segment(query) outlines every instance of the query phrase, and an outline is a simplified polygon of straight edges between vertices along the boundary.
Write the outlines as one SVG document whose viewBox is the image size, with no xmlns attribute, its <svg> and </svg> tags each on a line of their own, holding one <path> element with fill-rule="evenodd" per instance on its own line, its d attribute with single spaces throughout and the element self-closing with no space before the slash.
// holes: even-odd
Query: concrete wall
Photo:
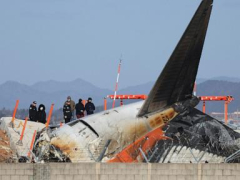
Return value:
<svg viewBox="0 0 240 180">
<path fill-rule="evenodd" d="M 111 164 L 107 163 L 81 163 L 77 164 L 65 163 L 54 163 L 50 164 L 0 164 L 0 180 L 240 180 L 240 164 L 133 164 L 115 163 Z"/>
</svg>

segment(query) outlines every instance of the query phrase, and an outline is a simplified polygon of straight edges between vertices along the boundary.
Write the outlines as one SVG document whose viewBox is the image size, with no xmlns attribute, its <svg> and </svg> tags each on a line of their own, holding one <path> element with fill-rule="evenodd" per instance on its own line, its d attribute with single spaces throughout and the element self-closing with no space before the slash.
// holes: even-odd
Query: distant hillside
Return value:
<svg viewBox="0 0 240 180">
<path fill-rule="evenodd" d="M 221 81 L 236 82 L 240 82 L 240 78 L 234 77 L 218 76 L 220 77 L 215 77 L 207 79 L 208 78 L 197 78 L 196 82 L 198 83 L 196 84 L 200 84 L 209 80 L 216 80 Z"/>
<path fill-rule="evenodd" d="M 237 81 L 237 78 L 233 79 L 228 78 L 224 77 L 223 79 L 227 79 L 225 81 L 221 80 L 222 81 L 216 80 L 208 80 L 200 79 L 201 83 L 197 85 L 197 95 L 200 96 L 220 96 L 231 95 L 234 97 L 234 101 L 230 103 L 229 108 L 229 112 L 233 112 L 239 110 L 240 110 L 240 82 L 230 82 L 231 80 L 233 81 Z M 154 83 L 155 82 L 151 82 L 144 84 L 127 88 L 120 91 L 120 93 L 125 94 L 148 94 L 152 87 Z M 219 101 L 221 102 L 207 102 L 206 104 L 206 108 L 207 112 L 224 112 L 224 102 Z M 199 109 L 202 109 L 202 101 L 198 106 Z M 221 77 L 218 78 L 221 79 Z M 196 81 L 199 82 L 199 80 Z"/>
<path fill-rule="evenodd" d="M 209 80 L 207 81 L 202 83 L 197 86 L 197 95 L 200 96 L 220 96 L 231 95 L 234 97 L 234 101 L 231 102 L 229 106 L 229 112 L 233 112 L 237 110 L 240 110 L 240 83 L 238 82 L 219 81 L 217 80 Z M 206 104 L 207 112 L 224 112 L 224 102 L 207 102 Z M 201 110 L 202 107 L 202 104 L 198 106 Z"/>
<path fill-rule="evenodd" d="M 220 96 L 231 95 L 234 97 L 234 101 L 229 104 L 229 112 L 233 112 L 239 110 L 240 110 L 240 82 L 230 82 L 230 80 L 234 81 L 237 81 L 237 77 L 235 80 L 234 79 L 226 78 L 226 77 L 222 79 L 226 79 L 225 81 L 221 80 L 222 81 L 216 80 L 205 80 L 201 79 L 202 83 L 198 84 L 197 87 L 197 95 L 200 96 Z M 150 83 L 141 84 L 143 85 L 133 86 L 122 90 L 118 93 L 125 94 L 148 94 L 152 87 L 154 83 L 155 82 L 148 82 Z M 207 112 L 224 112 L 224 102 L 219 101 L 221 102 L 207 102 L 206 104 L 206 108 Z M 198 106 L 199 109 L 202 109 L 202 101 Z M 221 79 L 220 76 L 219 79 Z"/>
<path fill-rule="evenodd" d="M 68 82 L 64 82 L 54 81 L 53 80 L 40 82 L 36 83 L 30 87 L 38 91 L 49 93 L 54 93 L 58 92 L 71 91 L 77 92 L 81 91 L 81 93 L 86 94 L 92 94 L 96 92 L 97 90 L 101 95 L 104 91 L 105 92 L 110 90 L 99 88 L 88 82 L 84 80 L 80 79 L 76 79 L 76 80 Z"/>
<path fill-rule="evenodd" d="M 142 84 L 135 86 L 131 86 L 127 88 L 125 88 L 119 91 L 119 93 L 124 94 L 148 94 L 153 86 L 155 82 L 151 81 L 153 82 L 150 82 Z M 216 77 L 208 79 L 204 78 L 197 78 L 196 82 L 198 83 L 196 84 L 201 84 L 210 80 L 224 81 L 228 82 L 232 82 L 236 83 L 240 82 L 240 78 L 232 77 L 228 77 L 223 76 L 219 77 Z"/>
<path fill-rule="evenodd" d="M 49 108 L 52 102 L 55 104 L 55 109 L 62 107 L 62 106 L 68 95 L 72 96 L 72 97 L 76 102 L 79 97 L 86 99 L 89 97 L 93 97 L 94 103 L 98 106 L 103 106 L 103 99 L 106 95 L 113 94 L 113 91 L 106 89 L 99 88 L 90 83 L 80 79 L 69 82 L 47 81 L 43 82 L 39 82 L 35 84 L 30 86 L 18 83 L 19 82 L 9 81 L 0 85 L 0 108 L 4 107 L 9 109 L 13 109 L 16 99 L 20 99 L 19 108 L 28 108 L 30 104 L 33 100 L 37 100 L 38 104 L 43 103 Z M 197 95 L 233 95 L 235 99 L 229 106 L 229 110 L 232 111 L 240 110 L 240 82 L 238 82 L 238 78 L 219 77 L 218 79 L 225 79 L 224 81 L 199 79 L 198 78 L 197 82 L 203 82 L 198 84 L 197 89 Z M 149 92 L 153 86 L 154 82 L 150 82 L 135 86 L 133 86 L 118 91 L 118 94 L 149 94 Z M 224 102 L 207 102 L 207 111 L 210 112 L 214 111 L 223 112 L 224 105 L 223 107 Z M 125 104 L 135 102 L 130 100 L 128 101 L 124 101 Z M 111 104 L 112 100 L 108 100 L 108 103 Z M 201 105 L 199 107 L 201 110 Z M 119 104 L 117 101 L 117 105 Z"/>
<path fill-rule="evenodd" d="M 39 91 L 35 90 L 32 88 L 26 85 L 21 84 L 17 82 L 11 81 L 9 81 L 1 85 L 0 86 L 0 108 L 4 107 L 7 108 L 13 108 L 17 99 L 20 99 L 20 103 L 19 106 L 20 108 L 24 108 L 28 107 L 33 100 L 36 100 L 40 102 L 49 103 L 48 99 L 51 97 L 46 93 Z"/>
<path fill-rule="evenodd" d="M 235 82 L 240 82 L 240 78 L 235 77 L 231 77 L 219 76 L 220 77 L 215 77 L 208 80 L 217 80 L 222 81 Z"/>
<path fill-rule="evenodd" d="M 42 103 L 49 107 L 50 107 L 51 103 L 55 103 L 55 108 L 59 108 L 62 107 L 64 102 L 69 94 L 76 102 L 79 98 L 86 99 L 92 97 L 96 105 L 103 105 L 103 98 L 107 95 L 113 93 L 109 90 L 99 88 L 87 82 L 80 79 L 71 82 L 65 82 L 49 81 L 37 83 L 31 86 L 26 85 L 18 83 L 19 82 L 9 81 L 1 85 L 0 86 L 0 108 L 4 108 L 3 107 L 12 109 L 17 99 L 21 100 L 20 101 L 19 108 L 28 108 L 31 102 L 35 100 L 39 103 L 38 104 Z"/>
</svg>

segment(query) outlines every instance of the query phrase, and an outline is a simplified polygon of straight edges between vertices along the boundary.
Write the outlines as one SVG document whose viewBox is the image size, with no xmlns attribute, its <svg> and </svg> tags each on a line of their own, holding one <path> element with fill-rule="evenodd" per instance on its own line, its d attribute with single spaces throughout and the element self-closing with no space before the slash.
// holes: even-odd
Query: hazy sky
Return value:
<svg viewBox="0 0 240 180">
<path fill-rule="evenodd" d="M 38 81 L 52 80 L 67 81 L 82 78 L 100 87 L 114 88 L 119 60 L 122 54 L 123 60 L 120 78 L 120 88 L 156 80 L 199 4 L 201 0 L 101 0 L 0 0 L 0 68 L 0 83 L 10 80 L 14 80 L 28 84 L 32 84 Z M 207 78 L 218 76 L 231 76 L 240 77 L 240 0 L 215 0 L 212 15 L 201 62 L 198 77 Z"/>
</svg>

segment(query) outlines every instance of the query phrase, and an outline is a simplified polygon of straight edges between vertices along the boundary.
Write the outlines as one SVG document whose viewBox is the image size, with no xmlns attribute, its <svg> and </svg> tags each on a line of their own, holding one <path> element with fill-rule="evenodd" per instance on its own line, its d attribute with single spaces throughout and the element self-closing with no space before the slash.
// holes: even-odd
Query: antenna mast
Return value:
<svg viewBox="0 0 240 180">
<path fill-rule="evenodd" d="M 118 67 L 118 71 L 116 83 L 114 95 L 113 103 L 112 108 L 116 107 L 115 106 L 115 102 L 118 88 L 118 84 L 120 73 L 121 66 L 122 60 L 120 57 L 120 61 Z"/>
</svg>

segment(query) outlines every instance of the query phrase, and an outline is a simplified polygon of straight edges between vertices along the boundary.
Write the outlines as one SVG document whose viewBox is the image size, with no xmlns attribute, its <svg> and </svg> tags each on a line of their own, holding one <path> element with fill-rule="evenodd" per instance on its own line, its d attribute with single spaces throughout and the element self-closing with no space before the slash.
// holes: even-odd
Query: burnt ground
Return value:
<svg viewBox="0 0 240 180">
<path fill-rule="evenodd" d="M 0 163 L 5 162 L 13 162 L 13 157 L 14 153 L 11 149 L 10 146 L 10 142 L 8 137 L 6 133 L 7 132 L 5 132 L 2 130 L 0 130 Z"/>
</svg>

